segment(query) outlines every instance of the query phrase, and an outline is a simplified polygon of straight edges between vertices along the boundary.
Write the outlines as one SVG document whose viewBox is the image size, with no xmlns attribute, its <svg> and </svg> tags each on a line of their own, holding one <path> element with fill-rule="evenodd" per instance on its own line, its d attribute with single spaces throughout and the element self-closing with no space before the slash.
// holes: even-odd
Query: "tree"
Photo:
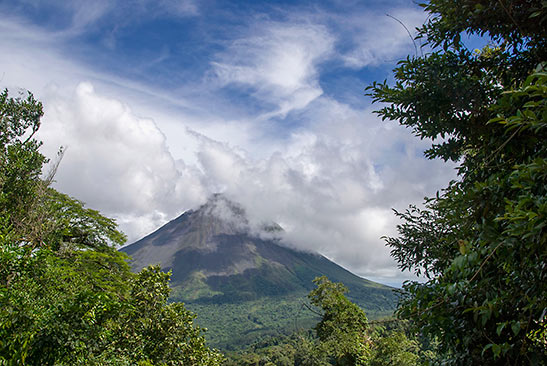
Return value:
<svg viewBox="0 0 547 366">
<path fill-rule="evenodd" d="M 312 304 L 320 308 L 322 312 L 321 321 L 314 327 L 319 341 L 314 344 L 300 336 L 300 343 L 297 347 L 297 354 L 308 353 L 304 359 L 300 360 L 302 365 L 352 365 L 385 366 L 391 365 L 414 366 L 421 364 L 419 342 L 412 337 L 408 337 L 406 333 L 406 322 L 400 323 L 390 329 L 368 321 L 364 311 L 357 305 L 351 302 L 344 294 L 347 290 L 342 284 L 330 282 L 325 276 L 314 279 L 317 288 L 311 291 L 309 295 Z M 307 351 L 301 352 L 306 347 Z M 390 321 L 384 324 L 394 323 Z"/>
<path fill-rule="evenodd" d="M 30 93 L 25 99 L 8 97 L 8 91 L 4 90 L 0 95 L 0 212 L 5 218 L 9 212 L 10 224 L 17 228 L 23 227 L 25 214 L 28 206 L 32 203 L 37 186 L 41 184 L 39 177 L 42 171 L 42 165 L 48 160 L 37 150 L 42 144 L 33 138 L 40 126 L 40 119 L 43 115 L 42 106 Z"/>
<path fill-rule="evenodd" d="M 434 50 L 426 56 L 403 59 L 394 71 L 396 84 L 375 83 L 368 88 L 375 101 L 387 104 L 377 112 L 385 119 L 397 120 L 419 137 L 436 140 L 425 156 L 458 162 L 458 178 L 435 197 L 426 199 L 424 208 L 412 206 L 404 212 L 395 212 L 404 222 L 398 226 L 399 237 L 386 239 L 402 269 L 411 269 L 429 279 L 423 284 L 413 282 L 405 284 L 406 297 L 398 309 L 399 317 L 412 319 L 417 330 L 438 341 L 440 355 L 445 363 L 460 365 L 536 364 L 546 361 L 547 265 L 546 202 L 547 160 L 547 111 L 545 101 L 547 93 L 545 66 L 547 49 L 546 44 L 547 4 L 543 1 L 469 1 L 432 0 L 422 6 L 429 12 L 428 21 L 419 30 L 419 34 Z M 490 37 L 490 44 L 473 52 L 465 48 L 462 38 L 466 33 Z"/>
<path fill-rule="evenodd" d="M 369 350 L 370 340 L 366 331 L 368 322 L 364 311 L 345 297 L 344 294 L 347 290 L 341 283 L 333 283 L 324 276 L 314 279 L 317 288 L 311 291 L 309 295 L 312 304 L 318 307 L 322 310 L 322 318 L 315 328 L 318 337 L 320 341 L 320 349 L 332 359 L 334 365 L 364 365 Z"/>
<path fill-rule="evenodd" d="M 417 366 L 420 362 L 418 341 L 408 338 L 403 330 L 394 330 L 396 331 L 387 332 L 374 337 L 370 355 L 368 361 L 367 366 L 387 366 L 391 365 L 406 366 Z"/>
<path fill-rule="evenodd" d="M 83 203 L 59 192 L 49 186 L 52 175 L 42 178 L 42 168 L 47 159 L 39 152 L 40 142 L 34 139 L 43 113 L 41 104 L 30 94 L 25 98 L 10 98 L 6 89 L 0 96 L 0 365 L 221 365 L 222 357 L 219 353 L 206 347 L 201 329 L 193 324 L 194 315 L 185 309 L 183 304 L 168 304 L 169 276 L 156 267 L 145 268 L 138 275 L 131 272 L 125 255 L 114 248 L 125 241 L 125 237 L 117 228 L 115 221 L 85 207 Z"/>
</svg>

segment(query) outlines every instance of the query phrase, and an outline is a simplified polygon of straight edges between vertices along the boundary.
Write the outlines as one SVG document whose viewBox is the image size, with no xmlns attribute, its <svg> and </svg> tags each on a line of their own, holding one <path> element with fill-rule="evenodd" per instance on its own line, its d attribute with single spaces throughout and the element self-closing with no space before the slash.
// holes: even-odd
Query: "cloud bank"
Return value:
<svg viewBox="0 0 547 366">
<path fill-rule="evenodd" d="M 296 131 L 272 154 L 264 158 L 254 158 L 252 151 L 190 131 L 186 139 L 194 139 L 195 163 L 187 163 L 172 156 L 166 143 L 166 138 L 153 120 L 139 117 L 124 102 L 98 95 L 90 83 L 81 83 L 67 99 L 55 94 L 48 96 L 44 121 L 40 136 L 46 143 L 44 148 L 49 156 L 62 144 L 67 150 L 56 178 L 58 187 L 117 219 L 132 241 L 140 238 L 187 209 L 196 207 L 214 193 L 221 192 L 244 207 L 254 225 L 275 221 L 285 229 L 283 240 L 287 245 L 302 250 L 317 251 L 367 277 L 389 279 L 399 275 L 380 236 L 393 234 L 396 223 L 391 207 L 404 208 L 408 202 L 419 202 L 425 193 L 432 194 L 452 172 L 442 164 L 423 160 L 421 153 L 425 145 L 394 124 L 383 124 L 371 115 L 371 110 L 354 110 L 327 99 L 319 101 L 308 117 L 319 120 L 314 127 Z M 422 178 L 431 170 L 438 173 L 426 181 Z"/>
</svg>

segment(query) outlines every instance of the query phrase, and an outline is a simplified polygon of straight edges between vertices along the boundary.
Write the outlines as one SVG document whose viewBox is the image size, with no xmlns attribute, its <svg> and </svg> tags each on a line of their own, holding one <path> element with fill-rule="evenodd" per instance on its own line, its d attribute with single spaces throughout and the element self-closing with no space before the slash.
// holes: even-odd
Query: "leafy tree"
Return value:
<svg viewBox="0 0 547 366">
<path fill-rule="evenodd" d="M 315 328 L 319 340 L 314 344 L 301 337 L 301 344 L 299 348 L 308 348 L 308 356 L 303 359 L 301 365 L 352 365 L 385 366 L 391 365 L 414 366 L 421 364 L 420 355 L 420 346 L 417 340 L 407 336 L 403 323 L 390 330 L 368 321 L 363 310 L 349 300 L 344 294 L 347 290 L 342 284 L 330 282 L 325 276 L 314 279 L 317 286 L 309 295 L 311 302 L 322 310 L 322 318 Z"/>
<path fill-rule="evenodd" d="M 283 337 L 281 343 L 269 345 L 265 344 L 254 345 L 248 350 L 244 352 L 234 353 L 227 355 L 228 360 L 223 364 L 226 366 L 243 366 L 247 365 L 276 366 L 287 366 L 302 365 L 295 360 L 296 355 L 295 344 L 293 340 Z"/>
<path fill-rule="evenodd" d="M 397 120 L 419 137 L 435 140 L 425 156 L 458 162 L 458 178 L 435 197 L 426 199 L 424 209 L 412 206 L 404 212 L 395 212 L 404 222 L 398 226 L 399 237 L 386 239 L 401 267 L 425 275 L 428 281 L 422 284 L 414 282 L 405 284 L 406 296 L 398 311 L 399 316 L 412 319 L 417 330 L 438 341 L 440 356 L 444 363 L 462 365 L 537 364 L 546 363 L 547 263 L 546 216 L 547 146 L 546 74 L 544 70 L 547 50 L 546 44 L 547 4 L 543 1 L 464 1 L 432 0 L 423 5 L 429 13 L 428 21 L 419 30 L 419 36 L 434 49 L 430 54 L 401 61 L 395 71 L 395 84 L 375 83 L 368 88 L 375 101 L 387 104 L 377 112 L 385 119 Z M 466 33 L 489 37 L 492 43 L 479 51 L 468 51 L 461 39 Z"/>
<path fill-rule="evenodd" d="M 102 216 L 99 212 L 84 207 L 82 203 L 49 187 L 52 175 L 45 179 L 41 178 L 43 164 L 48 160 L 38 151 L 41 143 L 33 138 L 40 125 L 42 105 L 29 94 L 26 98 L 10 98 L 5 90 L 0 97 L 0 365 L 219 365 L 223 361 L 220 353 L 207 349 L 201 330 L 193 324 L 194 315 L 185 309 L 183 304 L 168 304 L 169 276 L 155 267 L 146 268 L 137 274 L 131 272 L 127 263 L 128 257 L 116 250 L 114 246 L 125 242 L 125 236 L 117 230 L 115 221 Z"/>
<path fill-rule="evenodd" d="M 320 349 L 328 355 L 334 361 L 333 365 L 360 365 L 364 364 L 369 351 L 370 340 L 366 332 L 368 322 L 364 311 L 355 304 L 348 300 L 344 294 L 347 290 L 341 283 L 333 283 L 324 276 L 314 279 L 317 288 L 311 291 L 309 295 L 312 304 L 318 307 L 322 310 L 322 318 L 315 328 L 318 337 L 320 341 Z"/>
<path fill-rule="evenodd" d="M 396 331 L 374 339 L 371 355 L 367 364 L 371 366 L 386 366 L 390 365 L 407 366 L 414 366 L 419 364 L 419 346 L 417 341 L 408 338 L 404 332 L 400 331 Z"/>
<path fill-rule="evenodd" d="M 43 113 L 41 103 L 37 102 L 30 93 L 25 99 L 10 98 L 6 89 L 0 95 L 0 213 L 5 217 L 9 212 L 9 224 L 19 228 L 23 228 L 27 208 L 32 202 L 37 188 L 41 183 L 39 177 L 42 171 L 42 165 L 48 160 L 37 151 L 41 143 L 34 139 L 34 134 L 38 131 Z"/>
</svg>

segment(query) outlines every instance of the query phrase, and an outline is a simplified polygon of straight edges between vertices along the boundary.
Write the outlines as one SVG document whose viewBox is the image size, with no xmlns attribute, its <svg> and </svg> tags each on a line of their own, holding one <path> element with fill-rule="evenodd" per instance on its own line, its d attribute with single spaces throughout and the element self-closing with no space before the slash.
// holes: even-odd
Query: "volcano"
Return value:
<svg viewBox="0 0 547 366">
<path fill-rule="evenodd" d="M 276 317 L 262 312 L 275 312 L 280 315 L 276 303 L 283 307 L 285 323 L 291 323 L 294 311 L 300 311 L 300 305 L 306 301 L 306 295 L 314 288 L 313 279 L 320 276 L 327 276 L 331 281 L 343 283 L 349 290 L 348 297 L 362 307 L 369 314 L 384 315 L 393 311 L 396 301 L 392 288 L 358 277 L 320 254 L 299 251 L 283 243 L 280 239 L 283 230 L 279 225 L 271 224 L 252 227 L 243 208 L 222 195 L 218 194 L 213 196 L 201 207 L 186 212 L 149 235 L 121 249 L 132 257 L 131 265 L 136 272 L 147 265 L 160 264 L 163 271 L 171 271 L 172 301 L 182 301 L 198 313 L 198 323 L 207 327 L 214 333 L 222 333 L 221 324 L 223 320 L 218 318 L 218 312 L 240 315 L 249 322 L 250 329 L 243 328 L 242 332 L 257 332 L 261 334 L 269 334 L 268 328 L 283 329 L 283 321 L 277 322 Z M 249 317 L 248 308 L 254 309 L 254 315 Z M 217 340 L 215 346 L 227 346 Z M 264 322 L 265 318 L 274 320 Z M 229 319 L 236 321 L 237 316 Z"/>
</svg>

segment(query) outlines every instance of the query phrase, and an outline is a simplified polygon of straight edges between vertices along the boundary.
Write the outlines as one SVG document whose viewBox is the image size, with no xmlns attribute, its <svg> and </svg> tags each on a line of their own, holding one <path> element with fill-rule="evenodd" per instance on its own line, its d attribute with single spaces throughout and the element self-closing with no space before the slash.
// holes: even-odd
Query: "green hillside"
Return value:
<svg viewBox="0 0 547 366">
<path fill-rule="evenodd" d="M 210 346 L 224 351 L 237 350 L 271 336 L 286 335 L 302 330 L 311 328 L 317 324 L 320 319 L 318 315 L 309 310 L 304 304 L 309 305 L 306 293 L 294 293 L 286 296 L 268 296 L 255 300 L 225 303 L 211 303 L 197 302 L 185 303 L 186 307 L 197 314 L 197 324 L 207 329 L 205 336 Z M 389 317 L 393 314 L 393 309 L 370 310 L 366 311 L 367 317 L 371 320 Z"/>
</svg>

